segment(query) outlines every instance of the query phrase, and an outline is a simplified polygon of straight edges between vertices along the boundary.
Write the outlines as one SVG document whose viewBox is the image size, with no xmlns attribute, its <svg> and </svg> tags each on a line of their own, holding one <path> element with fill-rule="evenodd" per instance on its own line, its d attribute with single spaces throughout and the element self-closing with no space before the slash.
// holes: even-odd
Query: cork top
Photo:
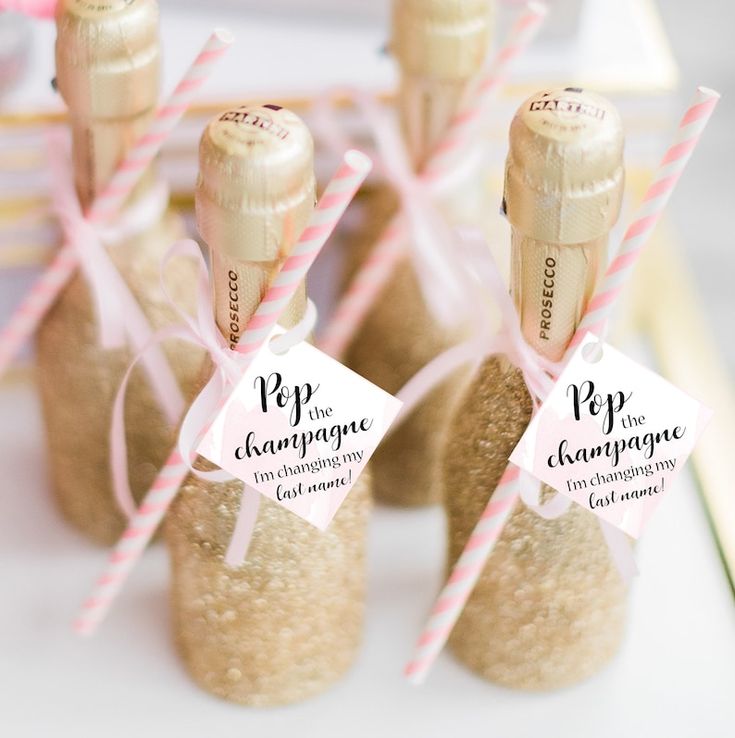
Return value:
<svg viewBox="0 0 735 738">
<path fill-rule="evenodd" d="M 158 7 L 155 0 L 59 0 L 56 11 L 57 36 L 56 45 L 56 74 L 58 89 L 70 110 L 72 118 L 111 119 L 134 117 L 154 108 L 158 99 L 160 56 L 160 45 L 158 31 Z"/>
<path fill-rule="evenodd" d="M 527 237 L 538 240 L 564 244 L 583 243 L 603 236 L 610 230 L 619 215 L 624 183 L 623 149 L 624 139 L 620 116 L 612 104 L 597 94 L 576 88 L 540 91 L 524 102 L 517 111 L 510 128 L 510 148 L 506 164 L 504 201 L 507 215 L 511 224 Z"/>
<path fill-rule="evenodd" d="M 201 138 L 199 150 L 200 169 L 195 194 L 196 214 L 199 231 L 208 246 L 239 260 L 271 261 L 286 255 L 304 228 L 314 206 L 315 198 L 314 156 L 312 135 L 301 119 L 289 110 L 276 105 L 248 105 L 228 110 L 215 117 L 208 125 Z"/>
<path fill-rule="evenodd" d="M 493 0 L 393 0 L 392 40 L 391 48 L 401 67 L 404 74 L 412 74 L 446 80 L 469 78 L 474 75 L 482 64 L 486 55 L 491 31 Z"/>
</svg>

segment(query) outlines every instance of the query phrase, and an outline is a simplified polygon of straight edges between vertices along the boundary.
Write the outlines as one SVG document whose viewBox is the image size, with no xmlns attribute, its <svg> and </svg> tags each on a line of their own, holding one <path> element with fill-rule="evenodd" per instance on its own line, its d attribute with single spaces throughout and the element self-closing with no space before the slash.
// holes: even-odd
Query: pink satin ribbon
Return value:
<svg viewBox="0 0 735 738">
<path fill-rule="evenodd" d="M 414 171 L 400 133 L 392 114 L 371 93 L 355 88 L 341 88 L 321 96 L 315 105 L 317 120 L 324 133 L 320 138 L 330 142 L 336 141 L 338 146 L 349 144 L 349 139 L 339 128 L 330 106 L 333 96 L 349 97 L 368 124 L 377 149 L 371 156 L 376 163 L 375 173 L 384 177 L 400 196 L 402 217 L 407 229 L 406 246 L 425 303 L 436 320 L 449 327 L 461 324 L 471 316 L 473 305 L 466 300 L 466 273 L 458 267 L 454 250 L 457 239 L 455 232 L 437 206 L 437 200 L 449 193 L 466 179 L 466 163 L 473 161 L 471 156 L 462 157 L 455 170 L 428 181 Z"/>
<path fill-rule="evenodd" d="M 51 177 L 52 208 L 60 223 L 65 241 L 75 248 L 79 256 L 79 265 L 84 275 L 94 302 L 99 328 L 101 346 L 106 349 L 116 349 L 125 345 L 126 339 L 134 349 L 139 350 L 152 335 L 152 330 L 146 317 L 126 283 L 110 259 L 102 241 L 118 242 L 144 230 L 155 222 L 165 207 L 160 188 L 153 190 L 152 200 L 136 206 L 121 216 L 119 229 L 115 224 L 96 229 L 86 220 L 81 210 L 74 188 L 67 138 L 57 131 L 51 131 L 47 138 L 48 161 Z M 184 407 L 184 399 L 175 377 L 163 353 L 159 349 L 146 356 L 144 367 L 155 396 L 169 424 L 176 423 Z"/>
<path fill-rule="evenodd" d="M 124 241 L 135 237 L 156 224 L 164 213 L 168 203 L 168 189 L 162 182 L 158 182 L 149 193 L 121 212 L 114 223 L 95 227 L 86 220 L 81 210 L 73 185 L 67 139 L 59 131 L 49 131 L 47 135 L 47 156 L 51 178 L 51 209 L 61 226 L 65 241 L 73 245 L 79 256 L 79 265 L 89 284 L 95 305 L 101 346 L 106 349 L 119 348 L 125 344 L 125 318 L 121 310 L 121 303 L 126 300 L 117 288 L 109 289 L 110 270 L 115 268 L 103 246 L 115 246 Z"/>
<path fill-rule="evenodd" d="M 111 461 L 114 489 L 118 501 L 128 509 L 135 510 L 135 505 L 129 484 L 124 411 L 125 398 L 130 378 L 137 363 L 144 360 L 147 352 L 157 349 L 159 343 L 171 338 L 177 338 L 207 350 L 213 365 L 212 375 L 187 410 L 182 420 L 176 443 L 181 457 L 192 474 L 208 482 L 223 483 L 236 479 L 223 469 L 205 471 L 196 469 L 193 464 L 197 457 L 196 450 L 203 435 L 250 363 L 250 359 L 241 353 L 230 349 L 216 325 L 207 266 L 197 243 L 189 238 L 172 245 L 161 263 L 161 286 L 166 297 L 181 319 L 181 324 L 168 326 L 152 334 L 129 365 L 115 398 L 110 435 Z M 177 257 L 194 259 L 198 265 L 196 315 L 192 317 L 176 303 L 167 290 L 165 272 L 170 260 Z M 260 493 L 245 484 L 239 514 L 233 535 L 225 556 L 225 562 L 234 567 L 244 560 L 256 522 L 260 501 Z M 309 300 L 304 318 L 290 330 L 281 332 L 270 343 L 274 351 L 285 351 L 308 336 L 316 321 L 316 310 Z"/>
</svg>

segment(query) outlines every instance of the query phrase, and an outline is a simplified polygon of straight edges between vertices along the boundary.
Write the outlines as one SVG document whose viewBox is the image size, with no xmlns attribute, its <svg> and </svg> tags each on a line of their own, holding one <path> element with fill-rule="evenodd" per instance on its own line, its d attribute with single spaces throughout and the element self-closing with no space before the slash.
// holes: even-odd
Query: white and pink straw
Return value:
<svg viewBox="0 0 735 738">
<path fill-rule="evenodd" d="M 525 52 L 537 35 L 548 13 L 548 8 L 543 2 L 528 2 L 511 30 L 506 41 L 494 57 L 486 72 L 480 74 L 475 82 L 470 85 L 458 112 L 437 145 L 421 174 L 423 179 L 428 182 L 444 177 L 455 165 L 458 159 L 477 141 L 490 106 L 497 93 L 505 83 L 514 62 Z"/>
<path fill-rule="evenodd" d="M 530 2 L 511 31 L 507 40 L 494 58 L 486 73 L 481 74 L 477 83 L 471 86 L 458 112 L 419 176 L 420 180 L 429 185 L 436 182 L 453 170 L 461 156 L 476 141 L 490 103 L 498 90 L 504 83 L 513 62 L 530 44 L 535 37 L 547 13 L 546 5 L 538 2 Z M 358 271 L 339 302 L 331 319 L 318 340 L 319 348 L 334 357 L 340 357 L 349 345 L 366 316 L 386 286 L 396 267 L 407 253 L 405 225 L 398 216 L 393 218 Z"/>
<path fill-rule="evenodd" d="M 621 292 L 627 283 L 645 243 L 658 223 L 681 176 L 720 98 L 719 93 L 704 87 L 698 87 L 693 102 L 682 119 L 673 141 L 662 160 L 646 193 L 635 217 L 625 234 L 618 252 L 609 265 L 601 282 L 590 302 L 568 349 L 568 354 L 574 350 L 588 331 L 600 336 Z"/>
<path fill-rule="evenodd" d="M 262 346 L 367 175 L 372 165 L 370 159 L 362 153 L 353 150 L 346 153 L 342 163 L 319 200 L 307 226 L 271 284 L 242 335 L 236 350 L 253 359 Z M 83 603 L 82 610 L 74 625 L 76 631 L 82 634 L 92 634 L 105 617 L 120 590 L 149 542 L 188 473 L 188 467 L 176 449 L 167 460 L 154 483 L 111 554 L 103 574 L 97 581 L 90 597 Z"/>
<path fill-rule="evenodd" d="M 164 142 L 179 122 L 201 86 L 210 75 L 215 64 L 234 40 L 229 32 L 217 29 L 212 34 L 165 104 L 158 109 L 148 132 L 137 141 L 120 164 L 112 178 L 95 199 L 86 215 L 87 220 L 94 225 L 101 225 L 113 217 L 161 148 Z M 67 243 L 60 248 L 49 265 L 33 285 L 0 333 L 0 377 L 4 373 L 21 348 L 34 332 L 78 267 L 78 256 L 73 244 Z"/>
<path fill-rule="evenodd" d="M 625 235 L 617 256 L 610 264 L 599 288 L 590 302 L 572 343 L 576 346 L 587 331 L 600 332 L 611 312 L 647 240 L 660 217 L 719 99 L 719 93 L 700 87 L 693 102 L 683 117 L 674 139 L 644 196 L 642 206 Z M 503 475 L 437 599 L 419 639 L 412 657 L 405 669 L 406 676 L 414 683 L 423 682 L 460 616 L 490 555 L 519 499 L 519 469 L 509 463 Z"/>
</svg>

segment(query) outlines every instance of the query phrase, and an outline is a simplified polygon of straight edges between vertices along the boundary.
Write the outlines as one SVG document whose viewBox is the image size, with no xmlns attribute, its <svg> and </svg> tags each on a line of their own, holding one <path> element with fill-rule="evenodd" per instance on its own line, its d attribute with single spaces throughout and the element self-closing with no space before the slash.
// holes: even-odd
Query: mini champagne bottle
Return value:
<svg viewBox="0 0 735 738">
<path fill-rule="evenodd" d="M 540 92 L 523 103 L 511 124 L 505 183 L 505 207 L 512 230 L 512 292 L 526 341 L 542 355 L 554 361 L 561 360 L 582 316 L 605 260 L 609 232 L 618 217 L 623 189 L 623 137 L 619 115 L 610 103 L 594 93 L 571 88 Z M 618 651 L 624 627 L 626 589 L 610 557 L 596 516 L 576 504 L 558 519 L 546 520 L 519 503 L 506 525 L 449 640 L 453 653 L 476 673 L 505 686 L 522 689 L 552 689 L 575 683 L 599 670 Z M 450 563 L 457 560 L 531 417 L 531 399 L 520 372 L 502 356 L 486 359 L 461 400 L 449 428 L 443 463 L 446 509 L 448 514 Z M 552 492 L 545 487 L 542 500 Z"/>
<path fill-rule="evenodd" d="M 80 269 L 62 293 L 38 330 L 37 373 L 49 448 L 49 464 L 55 498 L 64 517 L 81 532 L 97 543 L 111 545 L 124 530 L 125 518 L 114 499 L 109 464 L 109 428 L 114 396 L 133 354 L 125 348 L 106 350 L 99 346 L 98 327 L 89 286 Z M 137 138 L 143 134 L 155 111 L 159 74 L 158 8 L 154 0 L 112 0 L 103 4 L 81 0 L 62 0 L 57 9 L 56 71 L 58 88 L 69 109 L 75 187 L 83 210 L 89 206 Z M 176 317 L 160 289 L 159 263 L 168 246 L 183 234 L 182 223 L 168 210 L 134 235 L 110 246 L 107 251 L 155 329 L 172 322 Z M 131 489 L 140 498 L 150 486 L 172 443 L 173 434 L 158 407 L 143 371 L 136 370 L 126 402 Z M 168 342 L 165 351 L 185 395 L 190 393 L 199 375 L 202 357 L 178 342 Z M 193 304 L 194 266 L 183 262 L 171 267 L 169 289 L 182 307 Z M 140 204 L 156 182 L 149 170 L 131 196 L 128 205 Z"/>
<path fill-rule="evenodd" d="M 480 71 L 488 50 L 493 4 L 488 0 L 394 0 L 392 50 L 402 68 L 398 107 L 405 144 L 415 167 L 420 169 L 451 122 L 470 81 Z M 461 332 L 438 324 L 425 303 L 410 255 L 401 262 L 346 352 L 346 365 L 389 392 L 395 393 L 430 360 L 458 341 Z M 381 502 L 401 506 L 418 506 L 440 502 L 440 492 L 438 455 L 457 383 L 447 382 L 438 387 L 410 413 L 384 441 L 371 459 L 375 497 Z M 442 203 L 444 213 L 453 224 L 482 224 L 483 184 L 479 168 L 469 169 L 466 177 Z M 396 195 L 385 189 L 371 215 L 372 222 L 384 227 L 397 208 Z M 370 244 L 379 233 L 370 233 L 361 243 L 352 244 L 347 255 L 347 274 L 352 274 L 364 259 Z"/>
<path fill-rule="evenodd" d="M 245 562 L 233 568 L 223 561 L 237 519 L 243 487 L 242 482 L 212 483 L 191 475 L 184 484 L 167 518 L 166 535 L 171 557 L 173 622 L 177 646 L 190 674 L 203 689 L 234 702 L 255 706 L 291 703 L 319 693 L 341 677 L 354 660 L 361 639 L 365 590 L 365 538 L 370 501 L 369 480 L 363 473 L 324 533 L 274 502 L 263 497 Z M 209 249 L 216 321 L 225 339 L 234 347 L 277 270 L 290 251 L 311 215 L 315 200 L 312 137 L 299 117 L 276 105 L 238 107 L 215 118 L 205 130 L 200 143 L 200 171 L 196 191 L 196 212 L 200 234 Z M 302 285 L 280 322 L 289 328 L 303 318 L 306 288 Z M 206 460 L 198 459 L 201 468 L 214 468 Z"/>
</svg>

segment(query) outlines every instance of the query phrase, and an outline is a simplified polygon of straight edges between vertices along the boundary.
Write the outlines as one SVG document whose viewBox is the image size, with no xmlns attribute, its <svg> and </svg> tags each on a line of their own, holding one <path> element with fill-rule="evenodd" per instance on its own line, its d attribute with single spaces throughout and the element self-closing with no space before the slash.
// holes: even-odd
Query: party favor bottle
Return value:
<svg viewBox="0 0 735 738">
<path fill-rule="evenodd" d="M 405 144 L 417 169 L 421 167 L 448 126 L 471 79 L 478 73 L 487 54 L 492 4 L 489 0 L 394 0 L 392 50 L 401 65 L 401 80 L 398 103 Z M 346 353 L 346 363 L 355 371 L 392 394 L 398 391 L 419 369 L 458 340 L 459 335 L 439 324 L 425 304 L 410 255 L 400 263 Z M 436 388 L 383 442 L 371 459 L 375 496 L 379 501 L 400 506 L 418 506 L 440 501 L 438 454 L 457 382 L 448 382 Z M 445 215 L 454 223 L 482 222 L 482 182 L 479 170 L 470 168 L 453 194 L 442 203 Z M 347 258 L 354 260 L 347 272 L 352 272 L 365 255 L 365 248 L 358 245 Z M 373 221 L 385 226 L 387 219 L 373 216 Z"/>
<path fill-rule="evenodd" d="M 355 657 L 361 637 L 365 588 L 365 537 L 370 498 L 368 477 L 363 474 L 324 533 L 266 497 L 261 499 L 256 525 L 245 562 L 233 568 L 223 562 L 239 509 L 243 486 L 239 481 L 214 484 L 190 475 L 167 517 L 166 535 L 172 562 L 172 606 L 176 643 L 192 678 L 209 692 L 241 704 L 261 706 L 295 702 L 322 691 L 343 675 Z M 234 347 L 279 265 L 286 258 L 312 212 L 315 199 L 312 137 L 302 121 L 288 110 L 272 105 L 232 109 L 214 119 L 205 130 L 200 143 L 200 172 L 196 192 L 197 221 L 202 238 L 209 248 L 217 325 L 226 340 Z M 305 310 L 305 287 L 300 288 L 280 322 L 288 328 L 300 320 Z M 212 468 L 200 458 L 201 468 Z"/>
<path fill-rule="evenodd" d="M 72 138 L 73 176 L 82 209 L 88 207 L 137 138 L 145 132 L 156 107 L 159 70 L 158 10 L 154 0 L 113 0 L 103 3 L 80 0 L 62 0 L 57 9 L 56 67 L 58 88 L 68 107 Z M 128 349 L 104 350 L 100 345 L 94 303 L 87 282 L 80 269 L 53 306 L 38 333 L 38 377 L 49 448 L 49 464 L 56 499 L 65 518 L 96 543 L 112 544 L 123 530 L 124 518 L 113 496 L 107 442 L 114 396 L 132 355 Z M 126 205 L 138 209 L 138 227 L 108 247 L 108 252 L 155 329 L 173 321 L 175 317 L 160 288 L 159 263 L 166 250 L 183 232 L 179 219 L 165 209 L 152 172 L 147 172 Z M 136 371 L 126 404 L 131 487 L 137 496 L 146 492 L 174 439 L 141 369 Z M 202 358 L 174 341 L 166 344 L 166 354 L 182 388 L 191 388 L 198 377 Z M 169 289 L 183 308 L 192 303 L 194 268 L 184 262 L 171 267 Z"/>
<path fill-rule="evenodd" d="M 505 185 L 505 206 L 512 229 L 512 293 L 527 343 L 553 362 L 562 358 L 594 288 L 601 267 L 605 266 L 608 233 L 618 217 L 623 187 L 623 137 L 619 115 L 605 98 L 576 88 L 540 92 L 522 104 L 512 122 Z M 519 503 L 509 520 L 449 641 L 458 659 L 489 680 L 520 689 L 552 689 L 576 682 L 599 670 L 617 651 L 623 634 L 626 589 L 610 557 L 596 516 L 576 504 L 558 519 L 546 520 Z M 443 467 L 449 527 L 450 563 L 457 559 L 480 516 L 531 416 L 531 400 L 520 372 L 503 357 L 486 359 L 460 403 L 449 429 Z M 542 501 L 552 492 L 544 488 Z"/>
</svg>

